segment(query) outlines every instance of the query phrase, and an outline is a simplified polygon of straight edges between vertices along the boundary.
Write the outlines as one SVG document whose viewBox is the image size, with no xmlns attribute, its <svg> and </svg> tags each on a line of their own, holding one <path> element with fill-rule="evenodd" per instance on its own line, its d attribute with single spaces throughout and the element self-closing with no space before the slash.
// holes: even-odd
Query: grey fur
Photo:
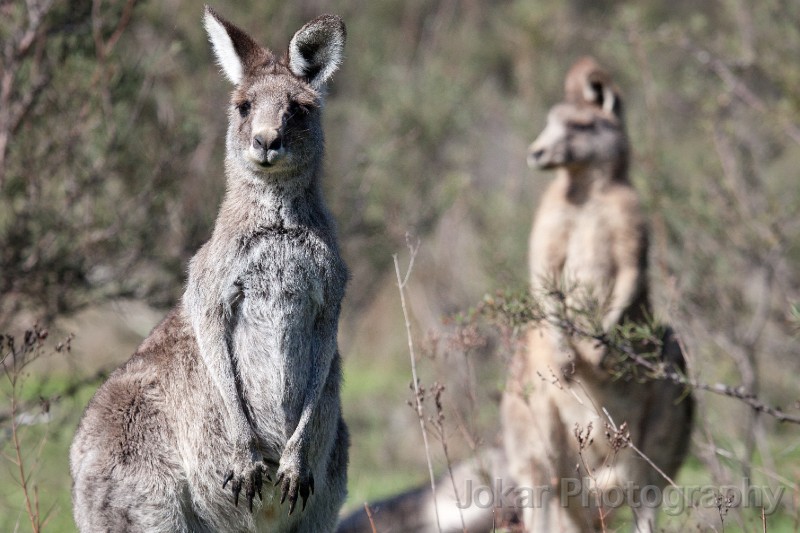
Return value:
<svg viewBox="0 0 800 533">
<path fill-rule="evenodd" d="M 206 8 L 205 21 L 217 58 L 230 80 L 238 81 L 231 100 L 225 159 L 227 190 L 210 240 L 193 256 L 183 300 L 144 341 L 131 359 L 104 382 L 87 408 L 70 449 L 75 520 L 82 532 L 106 531 L 155 532 L 332 531 L 346 492 L 348 433 L 341 416 L 339 391 L 341 378 L 337 338 L 338 317 L 348 275 L 337 245 L 333 221 L 323 202 L 320 186 L 323 146 L 321 119 L 324 83 L 340 64 L 345 28 L 339 17 L 325 15 L 306 24 L 291 41 L 291 56 L 303 58 L 302 70 L 290 66 L 288 51 L 281 59 L 255 43 L 248 35 Z"/>
</svg>

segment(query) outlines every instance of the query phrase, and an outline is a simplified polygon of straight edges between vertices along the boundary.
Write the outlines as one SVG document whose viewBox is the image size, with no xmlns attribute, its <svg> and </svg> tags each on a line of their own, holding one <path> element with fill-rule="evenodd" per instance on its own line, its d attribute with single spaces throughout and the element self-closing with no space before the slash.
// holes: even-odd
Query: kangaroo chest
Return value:
<svg viewBox="0 0 800 533">
<path fill-rule="evenodd" d="M 538 265 L 539 272 L 534 272 L 535 276 L 555 276 L 568 284 L 575 284 L 598 292 L 597 296 L 604 298 L 612 286 L 616 267 L 613 256 L 614 236 L 613 228 L 608 216 L 600 202 L 590 201 L 580 205 L 576 205 L 565 202 L 545 206 L 535 225 L 531 249 L 532 253 L 532 265 Z"/>
<path fill-rule="evenodd" d="M 324 305 L 338 304 L 344 284 L 343 267 L 337 253 L 320 238 L 307 229 L 277 230 L 268 230 L 256 235 L 244 244 L 247 258 L 241 271 L 236 274 L 234 283 L 240 292 L 241 313 L 253 314 L 267 320 L 274 320 L 277 316 L 261 314 L 260 308 L 278 306 L 274 311 L 279 315 L 295 312 L 314 313 Z"/>
<path fill-rule="evenodd" d="M 253 414 L 258 432 L 271 438 L 282 433 L 287 424 L 284 416 L 294 417 L 300 410 L 309 379 L 322 351 L 335 342 L 337 313 L 344 289 L 344 268 L 336 252 L 311 233 L 302 231 L 284 232 L 268 232 L 249 244 L 248 261 L 235 280 L 237 295 L 232 310 L 233 327 L 231 350 L 240 377 L 242 398 Z M 290 420 L 287 426 L 292 427 L 296 420 Z"/>
<path fill-rule="evenodd" d="M 562 274 L 567 281 L 571 280 L 579 284 L 589 285 L 594 289 L 602 292 L 611 284 L 615 268 L 613 257 L 613 234 L 608 220 L 600 206 L 587 204 L 573 210 L 571 228 L 566 243 L 566 253 Z"/>
</svg>

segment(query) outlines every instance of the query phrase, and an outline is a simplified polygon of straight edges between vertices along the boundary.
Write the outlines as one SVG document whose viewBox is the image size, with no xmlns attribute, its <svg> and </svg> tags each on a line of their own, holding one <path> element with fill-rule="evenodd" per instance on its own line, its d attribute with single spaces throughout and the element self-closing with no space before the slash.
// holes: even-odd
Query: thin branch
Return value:
<svg viewBox="0 0 800 533">
<path fill-rule="evenodd" d="M 11 137 L 18 129 L 22 119 L 27 113 L 50 80 L 49 73 L 45 74 L 38 72 L 41 61 L 41 54 L 34 55 L 31 76 L 35 81 L 23 94 L 20 102 L 12 102 L 13 90 L 17 75 L 35 43 L 43 33 L 45 16 L 52 7 L 53 0 L 45 0 L 38 4 L 31 2 L 26 2 L 28 23 L 26 28 L 20 28 L 16 35 L 9 39 L 3 48 L 0 66 L 0 74 L 2 78 L 0 82 L 0 189 L 2 189 L 5 181 L 5 161 Z"/>
<path fill-rule="evenodd" d="M 670 486 L 677 489 L 679 487 L 672 478 L 668 475 L 633 443 L 632 439 L 628 438 L 625 444 L 633 450 L 661 475 L 664 480 L 667 481 Z M 614 430 L 618 431 L 615 423 L 611 416 L 605 407 L 602 410 Z"/>
<path fill-rule="evenodd" d="M 482 304 L 482 311 L 488 318 L 493 314 L 503 315 L 503 307 L 527 305 L 530 309 L 528 313 L 521 314 L 515 310 L 515 314 L 502 318 L 495 316 L 493 320 L 502 325 L 504 320 L 511 321 L 520 326 L 546 323 L 570 336 L 594 341 L 606 349 L 615 351 L 624 357 L 623 362 L 629 362 L 648 372 L 646 378 L 650 380 L 669 381 L 686 387 L 691 390 L 699 390 L 739 400 L 757 412 L 766 414 L 781 422 L 787 422 L 800 425 L 800 415 L 791 414 L 779 407 L 771 405 L 759 399 L 754 392 L 743 386 L 732 386 L 721 383 L 708 383 L 689 377 L 671 366 L 667 366 L 659 361 L 654 361 L 638 353 L 631 342 L 624 339 L 618 340 L 604 332 L 599 332 L 583 327 L 570 317 L 574 313 L 580 314 L 581 310 L 564 305 L 556 314 L 537 313 L 538 302 L 526 293 L 519 302 L 511 300 L 498 302 L 492 297 L 487 297 Z M 565 298 L 563 291 L 556 289 L 550 293 L 561 295 L 561 299 Z M 659 338 L 646 339 L 656 345 L 660 343 Z"/>
<path fill-rule="evenodd" d="M 414 391 L 415 403 L 415 407 L 419 421 L 423 439 L 430 480 L 435 513 L 436 517 L 437 528 L 441 533 L 441 529 L 436 492 L 435 474 L 433 469 L 427 432 L 425 425 L 418 377 L 416 367 L 416 360 L 411 331 L 411 326 L 406 304 L 405 295 L 405 288 L 410 276 L 415 258 L 419 247 L 419 242 L 414 246 L 409 245 L 410 253 L 411 251 L 408 269 L 404 278 L 401 277 L 397 254 L 393 254 L 393 258 L 401 304 L 404 317 L 408 343 L 412 374 L 412 382 Z"/>
<path fill-rule="evenodd" d="M 26 511 L 30 521 L 33 533 L 38 533 L 39 529 L 39 525 L 38 508 L 34 508 L 31 502 L 30 491 L 28 484 L 28 477 L 26 473 L 19 439 L 18 426 L 15 419 L 15 415 L 17 408 L 17 393 L 16 388 L 12 393 L 11 413 L 12 417 L 11 429 L 12 433 L 12 439 L 16 457 L 15 463 L 18 468 L 20 486 L 24 497 Z"/>
<path fill-rule="evenodd" d="M 723 61 L 708 51 L 696 45 L 685 36 L 680 39 L 678 44 L 693 55 L 697 61 L 719 77 L 725 84 L 730 92 L 751 108 L 775 119 L 782 128 L 785 134 L 795 142 L 800 145 L 800 127 L 790 121 L 787 116 L 772 109 L 734 73 L 732 69 Z"/>
<path fill-rule="evenodd" d="M 665 368 L 661 365 L 653 362 L 637 353 L 631 345 L 625 342 L 615 343 L 605 335 L 598 335 L 584 330 L 572 322 L 560 319 L 552 320 L 548 318 L 548 321 L 580 337 L 593 339 L 608 348 L 617 350 L 623 354 L 632 362 L 638 366 L 653 373 L 651 379 L 671 381 L 676 384 L 683 385 L 695 390 L 700 390 L 740 400 L 758 412 L 767 414 L 782 422 L 800 424 L 800 415 L 793 415 L 786 412 L 779 407 L 775 407 L 761 401 L 750 391 L 741 386 L 735 387 L 720 383 L 709 384 L 689 377 L 671 368 Z"/>
<path fill-rule="evenodd" d="M 464 519 L 462 506 L 455 478 L 453 474 L 452 461 L 449 452 L 445 427 L 444 426 L 444 409 L 442 401 L 442 395 L 446 387 L 436 381 L 432 387 L 434 396 L 434 400 L 436 408 L 436 417 L 431 419 L 432 425 L 440 441 L 445 458 L 448 472 L 452 485 L 463 533 L 467 533 L 466 523 Z"/>
<path fill-rule="evenodd" d="M 104 53 L 106 56 L 111 52 L 129 24 L 131 20 L 133 9 L 138 0 L 127 0 L 119 20 L 116 27 L 111 35 L 104 43 Z"/>
<path fill-rule="evenodd" d="M 377 533 L 373 518 L 370 507 L 369 507 L 368 503 L 364 502 L 364 507 L 371 529 L 372 533 Z"/>
<path fill-rule="evenodd" d="M 781 422 L 788 422 L 800 425 L 800 415 L 794 415 L 787 413 L 779 407 L 775 407 L 765 403 L 743 387 L 734 387 L 726 384 L 718 383 L 709 384 L 686 376 L 674 371 L 668 371 L 664 373 L 664 379 L 696 390 L 700 390 L 739 400 L 758 412 L 769 415 Z M 638 365 L 651 370 L 657 370 L 653 364 L 637 355 L 626 354 Z"/>
</svg>

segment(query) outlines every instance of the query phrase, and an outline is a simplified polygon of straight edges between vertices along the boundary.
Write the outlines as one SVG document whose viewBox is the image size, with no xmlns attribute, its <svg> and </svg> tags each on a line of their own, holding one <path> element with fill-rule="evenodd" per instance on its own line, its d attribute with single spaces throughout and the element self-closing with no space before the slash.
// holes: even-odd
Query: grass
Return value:
<svg viewBox="0 0 800 533">
<path fill-rule="evenodd" d="M 661 512 L 659 525 L 669 531 L 684 531 L 688 525 L 698 524 L 705 530 L 723 531 L 727 533 L 742 532 L 750 533 L 764 531 L 760 507 L 742 507 L 739 512 L 712 509 L 690 509 L 678 515 Z M 677 484 L 682 487 L 710 487 L 711 474 L 706 466 L 695 457 L 689 457 L 676 480 Z M 765 516 L 767 531 L 774 533 L 798 532 L 797 516 L 781 505 L 774 513 Z M 786 488 L 781 499 L 783 504 L 796 502 L 798 495 L 792 493 L 791 489 Z M 788 469 L 797 464 L 795 460 L 790 460 L 782 466 Z M 733 481 L 730 486 L 741 488 L 741 481 Z M 753 485 L 762 485 L 762 481 L 754 480 Z"/>
<path fill-rule="evenodd" d="M 412 409 L 405 404 L 411 396 L 408 390 L 409 372 L 405 358 L 354 354 L 345 359 L 345 380 L 342 395 L 345 414 L 351 433 L 352 446 L 350 451 L 349 490 L 345 511 L 359 508 L 367 501 L 374 501 L 427 482 L 424 454 L 416 443 L 418 430 Z M 29 470 L 31 482 L 38 492 L 41 511 L 47 518 L 44 531 L 72 532 L 76 530 L 71 515 L 68 447 L 82 411 L 93 393 L 93 387 L 85 387 L 75 397 L 66 398 L 53 406 L 51 423 L 21 427 L 22 452 Z M 666 531 L 702 530 L 726 532 L 763 532 L 760 509 L 745 509 L 740 514 L 731 510 L 721 518 L 716 508 L 689 510 L 674 517 L 662 511 L 659 526 Z M 0 531 L 29 531 L 30 527 L 24 508 L 16 467 L 6 459 L 0 469 Z M 791 480 L 797 480 L 800 469 L 800 448 L 794 431 L 781 429 L 770 434 L 770 447 L 777 465 L 777 473 Z M 775 514 L 766 517 L 767 531 L 777 533 L 800 531 L 797 514 L 788 510 L 797 500 L 799 495 L 787 488 L 782 500 L 792 505 L 780 507 Z M 68 387 L 69 377 L 57 376 L 42 380 L 31 374 L 22 389 L 23 400 L 32 401 L 39 395 L 47 396 Z M 693 455 L 687 460 L 676 481 L 680 486 L 708 486 L 712 476 L 706 465 Z M 622 508 L 615 517 L 610 531 L 626 531 L 631 520 L 631 510 Z M 13 455 L 8 429 L 4 427 L 0 437 L 0 447 L 5 457 Z M 736 465 L 728 462 L 725 466 L 735 477 Z M 762 484 L 766 481 L 760 473 L 753 484 Z M 9 387 L 4 383 L 0 391 L 6 397 Z M 756 473 L 762 461 L 757 457 L 755 461 Z M 436 465 L 441 470 L 445 467 L 441 463 Z"/>
<path fill-rule="evenodd" d="M 397 384 L 396 374 L 379 361 L 372 363 L 350 359 L 346 364 L 346 376 L 342 396 L 352 436 L 349 495 L 345 508 L 352 509 L 361 506 L 364 501 L 372 501 L 400 491 L 425 479 L 424 472 L 398 464 L 396 468 L 386 468 L 387 443 L 383 437 L 384 410 L 392 405 L 404 405 L 404 387 Z M 32 485 L 38 490 L 42 515 L 48 515 L 44 531 L 70 532 L 77 531 L 72 519 L 68 451 L 71 440 L 83 410 L 94 392 L 95 387 L 85 387 L 77 395 L 54 404 L 51 423 L 21 427 L 20 434 L 22 452 Z M 0 469 L 0 531 L 25 531 L 31 528 L 26 515 L 17 467 L 9 460 L 14 454 L 9 428 L 3 427 L 0 436 L 0 447 L 5 458 Z M 24 382 L 21 393 L 23 402 L 35 402 L 39 396 L 48 397 L 69 386 L 68 376 L 49 377 L 45 380 L 31 374 Z M 7 399 L 10 389 L 5 382 L 0 391 Z"/>
<path fill-rule="evenodd" d="M 20 426 L 19 432 L 21 453 L 26 467 L 30 487 L 37 492 L 44 524 L 43 530 L 63 532 L 77 531 L 71 516 L 71 482 L 69 473 L 68 454 L 69 445 L 83 409 L 93 394 L 93 387 L 86 387 L 73 397 L 64 399 L 52 406 L 50 423 L 26 426 Z M 5 424 L 0 435 L 0 448 L 3 454 L 2 467 L 0 471 L 0 531 L 29 531 L 31 527 L 25 511 L 23 495 L 19 482 L 19 472 L 16 465 L 9 460 L 14 454 L 9 425 Z M 23 386 L 22 401 L 35 401 L 38 395 L 48 396 L 67 387 L 69 381 L 65 378 L 51 378 L 42 382 L 31 376 Z M 9 390 L 5 383 L 1 390 L 6 398 Z M 33 408 L 31 412 L 38 412 L 38 408 Z"/>
<path fill-rule="evenodd" d="M 427 478 L 423 463 L 409 464 L 397 449 L 398 445 L 386 430 L 387 422 L 413 415 L 411 408 L 406 406 L 406 400 L 412 397 L 406 384 L 411 381 L 405 364 L 385 358 L 370 359 L 355 355 L 345 360 L 345 379 L 342 394 L 343 408 L 351 435 L 348 498 L 344 507 L 346 511 L 360 508 L 364 502 L 377 500 L 425 482 Z M 409 426 L 408 432 L 418 431 L 417 426 Z"/>
</svg>

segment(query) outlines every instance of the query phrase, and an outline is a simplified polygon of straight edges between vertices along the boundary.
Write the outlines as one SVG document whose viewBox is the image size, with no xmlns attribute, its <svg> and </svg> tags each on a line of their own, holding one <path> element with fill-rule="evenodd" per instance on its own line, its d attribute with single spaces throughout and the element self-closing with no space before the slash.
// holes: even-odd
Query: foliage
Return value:
<svg viewBox="0 0 800 533">
<path fill-rule="evenodd" d="M 416 274 L 408 289 L 410 310 L 422 318 L 469 307 L 482 294 L 491 294 L 474 310 L 515 332 L 540 313 L 525 291 L 497 287 L 526 287 L 526 238 L 538 194 L 549 178 L 525 169 L 525 147 L 541 129 L 547 109 L 561 98 L 563 74 L 574 59 L 589 52 L 611 71 L 622 91 L 634 154 L 631 170 L 651 219 L 651 276 L 658 321 L 674 326 L 691 355 L 689 377 L 708 383 L 730 383 L 770 405 L 795 405 L 798 321 L 800 242 L 796 170 L 800 164 L 800 3 L 790 0 L 637 1 L 596 2 L 584 0 L 562 2 L 449 0 L 246 2 L 218 9 L 272 46 L 284 47 L 295 28 L 322 11 L 337 11 L 348 24 L 347 58 L 331 89 L 325 117 L 327 150 L 325 187 L 352 274 L 344 327 L 367 329 L 393 311 L 380 297 L 392 283 L 391 258 L 411 232 L 422 240 Z M 224 185 L 222 166 L 228 85 L 215 69 L 201 25 L 201 6 L 185 1 L 0 0 L 0 329 L 28 314 L 49 319 L 120 294 L 166 307 L 179 297 L 186 261 L 209 234 Z M 724 483 L 757 467 L 774 473 L 785 460 L 779 441 L 794 430 L 756 415 L 756 407 L 709 396 L 700 404 L 705 427 L 695 445 L 708 474 Z M 467 394 L 452 381 L 469 380 L 486 394 L 459 415 L 481 417 L 482 439 L 492 436 L 492 402 L 504 373 L 494 340 L 478 348 L 470 330 L 459 356 L 435 358 L 433 374 L 420 377 L 426 384 L 448 374 L 446 397 Z M 395 448 L 407 426 L 379 427 L 379 419 L 404 420 L 374 395 L 382 416 L 352 409 L 370 421 L 354 432 L 354 442 L 371 442 L 370 456 L 403 469 L 405 456 Z M 398 321 L 390 332 L 365 346 L 343 345 L 353 368 L 404 358 L 404 333 Z M 392 380 L 380 393 L 395 398 L 406 393 L 406 380 Z M 441 336 L 452 326 L 427 319 L 423 325 Z M 621 331 L 620 335 L 646 335 L 644 331 Z"/>
<path fill-rule="evenodd" d="M 175 124 L 174 113 L 184 107 L 180 102 L 159 102 L 156 90 L 162 76 L 157 63 L 165 57 L 144 57 L 126 29 L 135 14 L 132 1 L 105 6 L 87 1 L 65 3 L 44 0 L 3 5 L 2 40 L 5 44 L 2 64 L 4 120 L 0 120 L 0 145 L 0 273 L 0 322 L 25 307 L 49 316 L 76 308 L 100 297 L 125 293 L 147 296 L 161 280 L 151 274 L 143 285 L 142 275 L 130 275 L 147 266 L 165 268 L 176 259 L 174 252 L 159 252 L 170 242 L 170 210 L 174 208 L 175 184 L 198 137 L 189 124 Z"/>
<path fill-rule="evenodd" d="M 39 395 L 35 404 L 25 398 L 27 381 L 30 376 L 29 368 L 41 358 L 62 354 L 67 354 L 70 350 L 71 336 L 51 346 L 48 342 L 49 331 L 37 325 L 25 330 L 21 338 L 8 334 L 0 334 L 0 360 L 3 382 L 0 388 L 8 405 L 8 412 L 0 413 L 0 418 L 8 434 L 0 436 L 0 449 L 3 453 L 3 458 L 8 464 L 12 482 L 23 502 L 24 513 L 32 531 L 40 532 L 51 519 L 52 507 L 42 507 L 40 500 L 40 472 L 42 451 L 47 442 L 47 432 L 31 440 L 29 430 L 31 426 L 48 425 L 51 420 L 51 407 L 61 399 L 59 395 L 47 396 Z M 8 503 L 3 494 L 0 500 L 0 506 L 5 507 Z M 19 519 L 15 528 L 19 527 Z"/>
</svg>

